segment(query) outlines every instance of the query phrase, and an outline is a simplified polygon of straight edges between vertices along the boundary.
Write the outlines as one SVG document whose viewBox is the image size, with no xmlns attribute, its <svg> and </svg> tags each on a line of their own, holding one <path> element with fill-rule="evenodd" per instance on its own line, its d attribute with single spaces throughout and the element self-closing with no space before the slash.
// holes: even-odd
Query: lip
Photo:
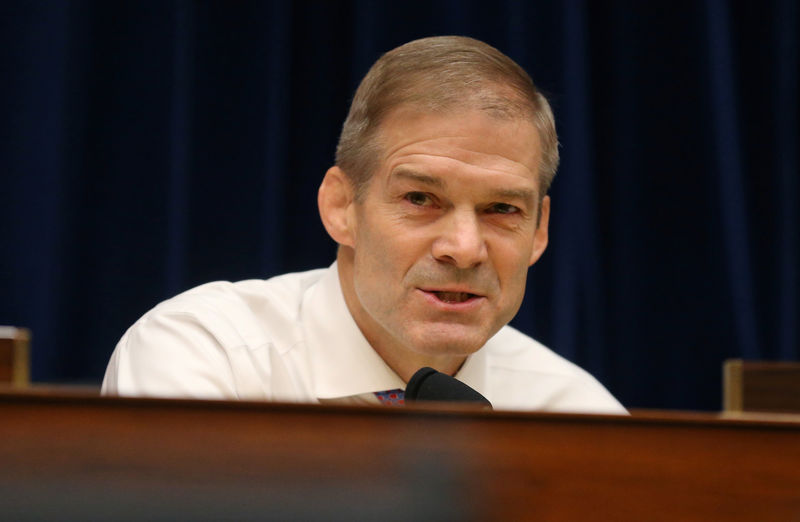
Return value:
<svg viewBox="0 0 800 522">
<path fill-rule="evenodd" d="M 438 288 L 434 289 L 416 288 L 426 301 L 437 309 L 442 311 L 457 312 L 467 312 L 474 311 L 482 305 L 486 298 L 485 296 L 473 292 L 468 289 L 458 288 Z M 470 298 L 465 301 L 456 303 L 448 303 L 440 300 L 435 294 L 435 292 L 460 292 L 473 294 Z"/>
<path fill-rule="evenodd" d="M 468 293 L 474 295 L 478 297 L 486 297 L 481 293 L 472 288 L 464 286 L 444 286 L 440 287 L 421 287 L 417 289 L 427 293 L 440 292 Z"/>
</svg>

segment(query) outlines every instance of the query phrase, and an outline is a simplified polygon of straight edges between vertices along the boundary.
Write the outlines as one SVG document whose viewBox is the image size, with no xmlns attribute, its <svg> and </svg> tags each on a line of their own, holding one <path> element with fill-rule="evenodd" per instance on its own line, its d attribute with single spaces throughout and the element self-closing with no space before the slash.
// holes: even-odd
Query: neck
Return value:
<svg viewBox="0 0 800 522">
<path fill-rule="evenodd" d="M 419 352 L 397 340 L 370 316 L 368 312 L 362 307 L 354 288 L 353 252 L 352 248 L 340 246 L 338 250 L 337 261 L 339 279 L 346 304 L 350 313 L 360 330 L 371 346 L 391 369 L 406 383 L 418 369 L 427 366 L 452 376 L 456 373 L 466 359 L 466 355 L 432 355 Z"/>
</svg>

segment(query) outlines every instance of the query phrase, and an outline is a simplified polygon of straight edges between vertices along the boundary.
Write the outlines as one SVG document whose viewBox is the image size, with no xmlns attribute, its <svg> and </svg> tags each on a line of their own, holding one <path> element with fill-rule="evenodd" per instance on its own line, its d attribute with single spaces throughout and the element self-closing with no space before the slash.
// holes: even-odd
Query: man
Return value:
<svg viewBox="0 0 800 522">
<path fill-rule="evenodd" d="M 464 37 L 435 37 L 410 42 L 380 57 L 359 86 L 340 137 L 335 166 L 328 170 L 319 189 L 318 206 L 325 229 L 339 245 L 336 263 L 327 269 L 281 276 L 266 281 L 220 282 L 201 286 L 158 305 L 131 327 L 121 340 L 111 358 L 102 389 L 106 394 L 256 399 L 315 402 L 377 403 L 381 391 L 403 388 L 414 372 L 425 365 L 454 376 L 484 394 L 496 408 L 622 413 L 623 407 L 590 375 L 507 325 L 519 309 L 528 271 L 547 247 L 550 200 L 546 194 L 558 164 L 558 145 L 551 109 L 525 72 L 509 58 L 484 43 Z"/>
</svg>

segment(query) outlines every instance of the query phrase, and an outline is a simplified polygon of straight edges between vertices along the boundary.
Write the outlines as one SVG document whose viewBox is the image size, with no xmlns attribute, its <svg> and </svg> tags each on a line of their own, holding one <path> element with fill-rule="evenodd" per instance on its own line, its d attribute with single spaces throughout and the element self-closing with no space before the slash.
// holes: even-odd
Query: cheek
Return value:
<svg viewBox="0 0 800 522">
<path fill-rule="evenodd" d="M 388 246 L 386 243 L 385 233 L 381 233 L 381 231 L 370 226 L 362 226 L 358 231 L 358 241 L 356 244 L 356 257 L 361 259 L 361 265 L 380 265 L 384 260 Z"/>
<path fill-rule="evenodd" d="M 364 277 L 364 281 L 368 283 L 371 288 L 385 286 L 387 276 L 393 271 L 392 267 L 397 261 L 398 254 L 396 247 L 393 243 L 391 235 L 388 231 L 372 226 L 361 226 L 358 231 L 355 253 L 355 263 L 357 272 Z"/>
<path fill-rule="evenodd" d="M 504 294 L 511 300 L 516 301 L 521 301 L 525 288 L 529 266 L 528 262 L 530 257 L 530 248 L 525 245 L 514 244 L 497 252 L 495 265 L 502 285 Z"/>
<path fill-rule="evenodd" d="M 366 226 L 362 226 L 359 230 L 358 248 L 356 250 L 357 256 L 360 250 L 364 255 L 364 262 L 377 264 L 381 263 L 387 266 L 402 264 L 405 260 L 419 252 L 420 248 L 424 243 L 424 237 L 390 219 L 386 219 L 379 222 L 373 222 Z"/>
</svg>

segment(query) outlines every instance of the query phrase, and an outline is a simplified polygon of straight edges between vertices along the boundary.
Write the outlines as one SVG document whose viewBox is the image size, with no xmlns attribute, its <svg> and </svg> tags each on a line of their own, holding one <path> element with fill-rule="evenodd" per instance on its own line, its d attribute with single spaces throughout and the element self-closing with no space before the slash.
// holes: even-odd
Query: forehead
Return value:
<svg viewBox="0 0 800 522">
<path fill-rule="evenodd" d="M 387 115 L 379 130 L 380 158 L 377 172 L 378 176 L 387 177 L 396 170 L 413 170 L 445 177 L 455 172 L 486 178 L 497 178 L 506 182 L 538 185 L 538 178 L 541 150 L 538 132 L 529 120 L 499 118 L 478 110 L 470 110 L 460 113 L 433 113 L 407 108 L 400 108 Z"/>
</svg>

